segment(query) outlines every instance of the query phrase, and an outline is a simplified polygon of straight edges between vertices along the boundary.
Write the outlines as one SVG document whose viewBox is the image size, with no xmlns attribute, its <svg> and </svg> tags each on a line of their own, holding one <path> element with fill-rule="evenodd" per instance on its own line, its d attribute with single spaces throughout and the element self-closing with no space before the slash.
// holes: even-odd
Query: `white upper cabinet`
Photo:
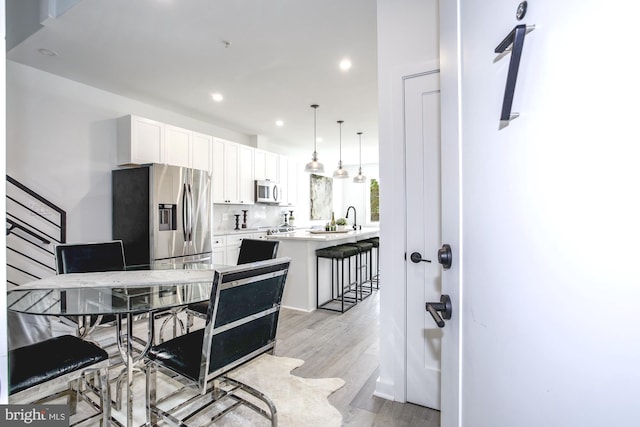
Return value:
<svg viewBox="0 0 640 427">
<path fill-rule="evenodd" d="M 166 164 L 212 171 L 212 146 L 213 140 L 211 136 L 202 134 L 186 129 L 133 115 L 129 115 L 118 119 L 118 165 L 124 165 L 154 163 Z"/>
<path fill-rule="evenodd" d="M 227 203 L 238 204 L 240 200 L 239 179 L 238 181 L 239 171 L 239 154 L 240 148 L 238 143 L 226 142 L 225 147 L 225 173 L 224 177 L 225 197 Z"/>
<path fill-rule="evenodd" d="M 298 162 L 293 159 L 289 158 L 288 161 L 287 192 L 287 203 L 289 206 L 293 206 L 297 205 L 298 201 L 298 194 L 300 178 L 300 168 Z"/>
<path fill-rule="evenodd" d="M 239 204 L 253 204 L 253 148 L 222 139 L 214 138 L 213 143 L 213 179 L 214 203 Z"/>
<path fill-rule="evenodd" d="M 177 166 L 187 167 L 191 167 L 191 152 L 192 132 L 188 130 L 170 125 L 165 125 L 165 163 Z"/>
<path fill-rule="evenodd" d="M 210 172 L 212 171 L 213 136 L 192 132 L 191 145 L 191 167 L 197 169 L 206 170 Z"/>
<path fill-rule="evenodd" d="M 239 153 L 238 180 L 239 190 L 239 198 L 241 204 L 253 204 L 255 200 L 254 179 L 254 148 L 240 144 Z"/>
<path fill-rule="evenodd" d="M 280 188 L 282 192 L 282 195 L 280 203 L 281 206 L 294 206 L 297 204 L 298 182 L 298 165 L 295 160 L 284 156 L 279 156 L 280 173 L 279 178 Z"/>
<path fill-rule="evenodd" d="M 165 131 L 163 123 L 148 119 L 131 115 L 118 118 L 118 147 L 117 151 L 118 165 L 144 164 L 147 163 L 164 163 L 164 157 Z"/>
<path fill-rule="evenodd" d="M 220 139 L 214 138 L 212 144 L 213 149 L 212 158 L 212 180 L 213 202 L 216 203 L 227 203 L 227 199 L 225 197 L 225 153 L 225 141 Z"/>
<path fill-rule="evenodd" d="M 258 149 L 255 149 L 255 153 L 254 180 L 267 180 L 275 182 L 279 182 L 279 158 L 278 154 L 273 153 Z"/>
</svg>

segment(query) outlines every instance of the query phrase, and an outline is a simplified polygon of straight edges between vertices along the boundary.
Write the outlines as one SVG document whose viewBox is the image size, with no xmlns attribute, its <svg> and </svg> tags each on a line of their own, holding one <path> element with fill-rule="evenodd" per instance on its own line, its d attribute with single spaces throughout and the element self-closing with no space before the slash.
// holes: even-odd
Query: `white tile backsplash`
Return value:
<svg viewBox="0 0 640 427">
<path fill-rule="evenodd" d="M 239 220 L 240 227 L 242 227 L 243 219 L 243 210 L 247 210 L 247 228 L 253 229 L 261 227 L 271 227 L 281 225 L 284 221 L 283 213 L 293 210 L 295 214 L 295 208 L 290 208 L 258 204 L 252 205 L 236 205 L 214 204 L 213 209 L 213 231 L 214 235 L 220 235 L 234 230 L 235 226 L 235 214 L 240 215 Z"/>
</svg>

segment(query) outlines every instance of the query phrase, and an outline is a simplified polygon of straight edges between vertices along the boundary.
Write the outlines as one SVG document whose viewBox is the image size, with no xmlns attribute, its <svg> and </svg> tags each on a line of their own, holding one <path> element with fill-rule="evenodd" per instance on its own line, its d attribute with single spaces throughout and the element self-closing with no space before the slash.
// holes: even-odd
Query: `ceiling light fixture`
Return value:
<svg viewBox="0 0 640 427">
<path fill-rule="evenodd" d="M 346 71 L 350 69 L 352 65 L 350 60 L 345 58 L 341 61 L 340 62 L 339 66 L 341 70 Z"/>
<path fill-rule="evenodd" d="M 343 170 L 343 166 L 341 158 L 341 133 L 342 123 L 345 121 L 339 120 L 337 122 L 339 125 L 340 130 L 339 137 L 340 144 L 339 147 L 339 152 L 340 160 L 339 158 L 338 168 L 334 171 L 333 176 L 335 178 L 342 179 L 349 178 L 348 171 L 344 169 Z"/>
<path fill-rule="evenodd" d="M 314 173 L 324 173 L 324 167 L 322 163 L 318 162 L 317 150 L 317 146 L 316 127 L 317 129 L 316 115 L 317 109 L 320 105 L 314 104 L 310 107 L 314 109 L 314 151 L 312 155 L 312 161 L 306 164 L 305 168 L 305 172 Z"/>
<path fill-rule="evenodd" d="M 284 126 L 284 122 L 282 120 L 278 120 L 275 122 L 276 126 L 280 127 Z"/>
<path fill-rule="evenodd" d="M 53 57 L 54 56 L 58 56 L 58 53 L 52 50 L 45 48 L 41 48 L 37 50 L 40 54 Z"/>
<path fill-rule="evenodd" d="M 214 101 L 216 102 L 220 102 L 224 100 L 224 98 L 222 94 L 218 93 L 213 93 L 211 96 Z"/>
<path fill-rule="evenodd" d="M 360 154 L 359 155 L 359 170 L 358 175 L 354 177 L 353 182 L 356 183 L 363 183 L 366 181 L 366 177 L 362 173 L 361 153 L 362 149 L 361 148 L 361 144 L 362 132 L 358 132 L 359 140 L 359 146 L 360 146 L 359 150 Z"/>
</svg>

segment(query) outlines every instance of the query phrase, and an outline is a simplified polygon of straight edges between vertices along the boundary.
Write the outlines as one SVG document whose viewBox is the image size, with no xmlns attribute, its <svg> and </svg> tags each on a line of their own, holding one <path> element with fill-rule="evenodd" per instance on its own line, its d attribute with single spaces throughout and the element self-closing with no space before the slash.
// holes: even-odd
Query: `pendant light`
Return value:
<svg viewBox="0 0 640 427">
<path fill-rule="evenodd" d="M 314 109 L 314 151 L 312 155 L 312 161 L 306 164 L 305 168 L 305 172 L 314 173 L 324 173 L 324 167 L 322 163 L 318 162 L 318 159 L 316 146 L 317 142 L 316 131 L 316 112 L 319 105 L 314 104 L 310 107 Z"/>
<path fill-rule="evenodd" d="M 361 158 L 361 144 L 362 132 L 358 132 L 359 140 L 359 170 L 358 175 L 354 177 L 353 182 L 356 183 L 364 183 L 366 180 L 366 176 L 362 175 Z"/>
<path fill-rule="evenodd" d="M 337 123 L 339 124 L 340 130 L 340 140 L 339 138 L 340 144 L 340 159 L 338 164 L 338 168 L 334 171 L 333 177 L 336 178 L 340 179 L 344 179 L 349 177 L 347 169 L 343 169 L 343 166 L 341 158 L 341 129 L 343 121 L 338 119 Z"/>
</svg>

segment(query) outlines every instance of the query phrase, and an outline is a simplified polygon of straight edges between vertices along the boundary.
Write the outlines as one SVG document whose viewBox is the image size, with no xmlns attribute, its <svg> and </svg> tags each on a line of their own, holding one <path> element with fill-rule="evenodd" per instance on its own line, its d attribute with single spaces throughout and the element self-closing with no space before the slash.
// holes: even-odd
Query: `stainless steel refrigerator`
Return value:
<svg viewBox="0 0 640 427">
<path fill-rule="evenodd" d="M 161 260 L 172 260 L 184 262 L 206 261 L 211 259 L 212 205 L 212 190 L 210 174 L 205 171 L 161 164 L 151 164 L 133 168 L 112 170 L 113 225 L 112 230 L 113 238 L 123 240 L 126 262 L 128 266 L 146 264 Z"/>
</svg>

